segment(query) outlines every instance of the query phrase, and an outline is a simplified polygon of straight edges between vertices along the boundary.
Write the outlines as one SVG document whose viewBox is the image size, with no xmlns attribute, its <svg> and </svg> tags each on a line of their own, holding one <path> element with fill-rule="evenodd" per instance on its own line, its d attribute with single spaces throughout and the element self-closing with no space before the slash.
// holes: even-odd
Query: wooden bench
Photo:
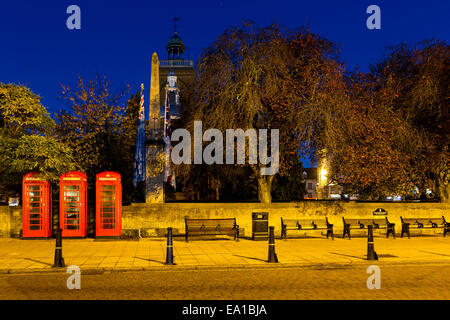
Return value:
<svg viewBox="0 0 450 320">
<path fill-rule="evenodd" d="M 285 238 L 287 240 L 287 230 L 298 230 L 302 231 L 321 230 L 327 230 L 326 234 L 327 238 L 331 235 L 332 239 L 334 239 L 333 228 L 333 224 L 329 223 L 327 218 L 323 219 L 285 219 L 281 218 L 281 239 Z"/>
<path fill-rule="evenodd" d="M 390 223 L 387 218 L 388 217 L 375 219 L 376 218 L 360 219 L 346 219 L 343 217 L 343 237 L 344 239 L 346 234 L 350 240 L 351 239 L 350 230 L 353 229 L 367 229 L 367 225 L 372 225 L 374 230 L 379 229 L 387 229 L 387 238 L 389 238 L 389 234 L 391 233 L 395 239 L 395 223 Z"/>
<path fill-rule="evenodd" d="M 442 228 L 444 232 L 444 238 L 450 230 L 450 223 L 446 222 L 445 217 L 443 216 L 440 218 L 405 218 L 401 217 L 402 226 L 401 237 L 403 237 L 403 234 L 406 233 L 410 239 L 410 228 L 419 229 L 433 229 Z"/>
<path fill-rule="evenodd" d="M 234 235 L 234 240 L 239 241 L 239 227 L 236 223 L 236 218 L 214 219 L 190 219 L 186 217 L 185 222 L 186 233 L 185 236 L 188 243 L 188 237 L 192 235 Z"/>
</svg>

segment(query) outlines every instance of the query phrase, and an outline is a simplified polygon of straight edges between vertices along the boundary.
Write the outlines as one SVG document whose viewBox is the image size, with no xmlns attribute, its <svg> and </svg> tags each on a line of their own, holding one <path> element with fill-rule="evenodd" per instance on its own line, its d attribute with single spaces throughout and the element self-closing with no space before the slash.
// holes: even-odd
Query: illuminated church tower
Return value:
<svg viewBox="0 0 450 320">
<path fill-rule="evenodd" d="M 188 60 L 185 55 L 186 47 L 182 39 L 178 34 L 176 22 L 179 20 L 175 17 L 174 34 L 169 39 L 166 47 L 167 53 L 167 60 L 160 60 L 159 74 L 160 80 L 161 105 L 164 105 L 164 96 L 166 85 L 168 80 L 169 72 L 173 72 L 176 76 L 177 86 L 180 91 L 185 94 L 192 88 L 195 74 L 194 65 L 192 60 Z"/>
<path fill-rule="evenodd" d="M 175 18 L 174 34 L 170 38 L 166 47 L 167 51 L 168 60 L 159 60 L 157 53 L 155 52 L 152 57 L 150 100 L 150 107 L 146 145 L 146 189 L 145 191 L 146 203 L 163 203 L 165 199 L 164 190 L 164 181 L 167 180 L 167 165 L 165 148 L 167 144 L 164 139 L 167 135 L 167 125 L 171 126 L 170 121 L 179 118 L 181 115 L 180 91 L 188 93 L 193 86 L 194 76 L 195 73 L 192 60 L 185 60 L 185 45 L 182 39 L 178 35 L 176 23 L 179 18 Z M 165 119 L 169 113 L 169 119 Z M 168 104 L 166 106 L 166 96 Z"/>
<path fill-rule="evenodd" d="M 164 107 L 161 108 L 161 113 L 162 117 L 168 113 L 170 114 L 170 119 L 165 120 L 175 120 L 180 118 L 181 113 L 180 90 L 178 86 L 178 78 L 174 71 L 171 69 L 167 76 L 165 91 L 165 100 Z M 168 110 L 165 109 L 163 108 L 168 106 Z"/>
</svg>

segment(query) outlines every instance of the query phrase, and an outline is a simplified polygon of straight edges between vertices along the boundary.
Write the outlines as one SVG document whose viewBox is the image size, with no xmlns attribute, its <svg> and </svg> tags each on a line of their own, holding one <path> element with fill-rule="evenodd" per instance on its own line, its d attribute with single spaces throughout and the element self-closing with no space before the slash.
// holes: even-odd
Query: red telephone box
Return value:
<svg viewBox="0 0 450 320">
<path fill-rule="evenodd" d="M 62 230 L 62 236 L 64 237 L 83 238 L 87 236 L 87 177 L 84 173 L 73 171 L 61 175 L 60 180 L 60 227 Z"/>
<path fill-rule="evenodd" d="M 23 191 L 22 195 L 23 201 L 23 217 L 22 221 L 23 227 L 23 239 L 38 238 L 50 238 L 52 235 L 52 221 L 51 223 L 52 213 L 51 184 L 47 181 L 39 178 L 38 173 L 31 172 L 23 176 Z"/>
<path fill-rule="evenodd" d="M 115 238 L 120 237 L 122 230 L 122 193 L 121 176 L 119 173 L 111 172 L 98 173 L 96 177 L 96 238 L 100 237 Z"/>
</svg>

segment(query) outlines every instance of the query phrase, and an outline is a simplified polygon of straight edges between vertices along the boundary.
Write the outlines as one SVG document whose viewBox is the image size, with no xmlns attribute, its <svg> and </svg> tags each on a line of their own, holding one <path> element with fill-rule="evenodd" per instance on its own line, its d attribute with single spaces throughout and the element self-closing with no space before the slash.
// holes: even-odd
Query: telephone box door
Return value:
<svg viewBox="0 0 450 320">
<path fill-rule="evenodd" d="M 122 217 L 122 196 L 121 177 L 119 173 L 111 172 L 104 172 L 97 175 L 96 188 L 96 237 L 120 237 L 122 230 L 121 231 Z"/>
<path fill-rule="evenodd" d="M 23 238 L 48 238 L 52 236 L 51 219 L 51 186 L 49 182 L 41 179 L 38 177 L 38 173 L 27 173 L 23 179 L 23 215 L 22 219 L 23 229 L 22 227 Z"/>
<path fill-rule="evenodd" d="M 86 237 L 87 233 L 86 203 L 87 191 L 87 179 L 86 175 L 80 172 L 70 172 L 61 176 L 60 185 L 60 226 L 62 230 L 62 237 Z"/>
</svg>

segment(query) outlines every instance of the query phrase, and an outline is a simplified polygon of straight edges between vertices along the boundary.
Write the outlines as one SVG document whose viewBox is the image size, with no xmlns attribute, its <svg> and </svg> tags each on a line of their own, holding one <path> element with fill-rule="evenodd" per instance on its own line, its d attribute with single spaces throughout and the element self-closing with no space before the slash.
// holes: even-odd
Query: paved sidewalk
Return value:
<svg viewBox="0 0 450 320">
<path fill-rule="evenodd" d="M 320 238 L 305 238 L 282 240 L 276 240 L 276 251 L 279 260 L 279 264 L 267 263 L 268 242 L 242 239 L 238 242 L 226 239 L 210 240 L 193 240 L 186 244 L 182 238 L 174 238 L 174 253 L 176 266 L 164 266 L 166 251 L 166 238 L 147 238 L 134 241 L 97 241 L 93 239 L 73 240 L 63 240 L 63 255 L 66 265 L 77 265 L 85 272 L 159 269 L 170 270 L 192 268 L 223 268 L 248 267 L 253 268 L 276 267 L 313 266 L 367 264 L 372 262 L 366 260 L 367 238 L 340 239 L 330 240 Z M 378 264 L 428 263 L 437 264 L 450 262 L 450 237 L 431 236 L 427 237 L 399 238 L 395 239 L 375 238 L 375 249 L 379 256 Z M 52 268 L 56 240 L 34 240 L 0 239 L 0 273 L 47 272 L 65 272 L 65 269 Z"/>
</svg>

